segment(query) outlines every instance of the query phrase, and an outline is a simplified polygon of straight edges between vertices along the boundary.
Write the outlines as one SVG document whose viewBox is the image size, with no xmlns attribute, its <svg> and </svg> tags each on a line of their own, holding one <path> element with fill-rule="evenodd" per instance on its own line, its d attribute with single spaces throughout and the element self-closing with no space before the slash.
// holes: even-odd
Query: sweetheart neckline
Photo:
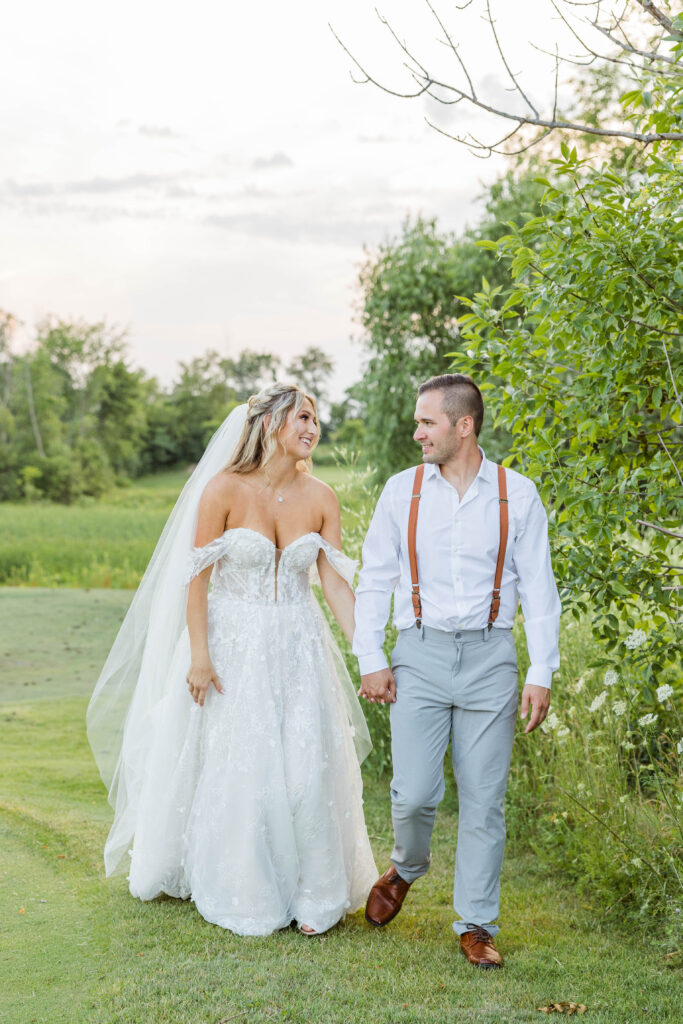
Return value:
<svg viewBox="0 0 683 1024">
<path fill-rule="evenodd" d="M 245 527 L 233 527 L 224 531 L 223 536 L 233 532 L 241 531 L 251 533 L 263 538 L 263 540 L 272 546 L 276 552 L 282 553 L 287 550 L 300 541 L 307 537 L 315 536 L 322 540 L 320 533 L 316 531 L 310 531 L 300 536 L 282 548 L 277 547 L 276 543 L 260 531 L 253 528 Z"/>
</svg>

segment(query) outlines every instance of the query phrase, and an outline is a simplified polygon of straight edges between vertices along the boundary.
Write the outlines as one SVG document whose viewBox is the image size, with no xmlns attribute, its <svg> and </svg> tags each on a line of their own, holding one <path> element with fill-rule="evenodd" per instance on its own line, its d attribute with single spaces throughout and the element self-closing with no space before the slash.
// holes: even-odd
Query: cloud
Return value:
<svg viewBox="0 0 683 1024">
<path fill-rule="evenodd" d="M 401 140 L 396 137 L 392 137 L 379 134 L 377 135 L 361 135 L 357 137 L 358 142 L 362 144 L 394 144 L 405 140 Z"/>
<path fill-rule="evenodd" d="M 3 184 L 2 189 L 6 194 L 17 198 L 28 199 L 40 198 L 55 194 L 55 188 L 53 184 L 44 182 L 40 182 L 24 184 L 11 179 L 6 179 Z"/>
<path fill-rule="evenodd" d="M 168 198 L 180 199 L 187 198 L 194 198 L 198 196 L 197 192 L 194 188 L 179 184 L 170 184 L 165 188 L 165 193 Z"/>
<path fill-rule="evenodd" d="M 87 180 L 68 182 L 63 186 L 63 190 L 68 193 L 82 193 L 105 194 L 145 189 L 156 189 L 170 181 L 169 176 L 153 175 L 141 173 L 115 178 L 99 176 Z"/>
<path fill-rule="evenodd" d="M 137 129 L 140 135 L 151 138 L 180 138 L 181 134 L 173 130 L 170 126 L 164 125 L 142 125 Z"/>
<path fill-rule="evenodd" d="M 253 160 L 252 165 L 252 169 L 268 169 L 275 168 L 290 167 L 294 165 L 291 157 L 280 151 L 273 154 L 269 157 L 258 157 Z"/>
</svg>

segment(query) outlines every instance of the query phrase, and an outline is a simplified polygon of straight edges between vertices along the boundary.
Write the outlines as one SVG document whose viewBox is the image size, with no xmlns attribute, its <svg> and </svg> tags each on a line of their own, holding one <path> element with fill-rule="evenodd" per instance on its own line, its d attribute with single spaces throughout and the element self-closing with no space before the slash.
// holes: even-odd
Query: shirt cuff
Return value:
<svg viewBox="0 0 683 1024">
<path fill-rule="evenodd" d="M 530 665 L 525 680 L 525 685 L 531 685 L 544 687 L 550 690 L 553 671 L 550 667 L 543 665 Z"/>
<path fill-rule="evenodd" d="M 375 653 L 358 656 L 359 669 L 361 675 L 365 675 L 380 671 L 389 667 L 384 651 L 380 650 Z"/>
</svg>

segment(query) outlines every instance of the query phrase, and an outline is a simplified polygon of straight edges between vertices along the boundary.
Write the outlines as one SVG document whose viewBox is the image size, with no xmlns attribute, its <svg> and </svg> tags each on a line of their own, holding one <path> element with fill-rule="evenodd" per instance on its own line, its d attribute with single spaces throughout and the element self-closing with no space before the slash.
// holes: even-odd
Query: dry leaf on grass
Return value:
<svg viewBox="0 0 683 1024">
<path fill-rule="evenodd" d="M 580 1003 L 563 1001 L 561 1002 L 554 1002 L 550 1003 L 545 1006 L 536 1008 L 539 1012 L 548 1013 L 559 1013 L 571 1015 L 574 1014 L 584 1014 L 587 1010 L 587 1005 Z"/>
</svg>

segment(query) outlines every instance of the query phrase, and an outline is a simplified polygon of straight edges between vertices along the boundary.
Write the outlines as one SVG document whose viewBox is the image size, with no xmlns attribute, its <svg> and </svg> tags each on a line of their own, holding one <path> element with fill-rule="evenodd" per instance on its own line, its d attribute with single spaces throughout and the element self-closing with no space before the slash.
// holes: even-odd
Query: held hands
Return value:
<svg viewBox="0 0 683 1024">
<path fill-rule="evenodd" d="M 220 683 L 215 669 L 210 661 L 203 663 L 192 663 L 186 678 L 190 694 L 195 703 L 203 706 L 205 701 L 206 693 L 212 682 L 219 694 L 225 693 Z"/>
<path fill-rule="evenodd" d="M 545 687 L 529 684 L 524 686 L 521 698 L 520 715 L 522 719 L 526 718 L 531 706 L 531 717 L 524 731 L 527 734 L 531 732 L 545 720 L 550 706 L 550 690 Z"/>
<path fill-rule="evenodd" d="M 388 667 L 379 671 L 361 676 L 361 686 L 358 692 L 358 696 L 363 697 L 373 703 L 392 703 L 396 701 L 396 685 L 392 672 Z"/>
</svg>

